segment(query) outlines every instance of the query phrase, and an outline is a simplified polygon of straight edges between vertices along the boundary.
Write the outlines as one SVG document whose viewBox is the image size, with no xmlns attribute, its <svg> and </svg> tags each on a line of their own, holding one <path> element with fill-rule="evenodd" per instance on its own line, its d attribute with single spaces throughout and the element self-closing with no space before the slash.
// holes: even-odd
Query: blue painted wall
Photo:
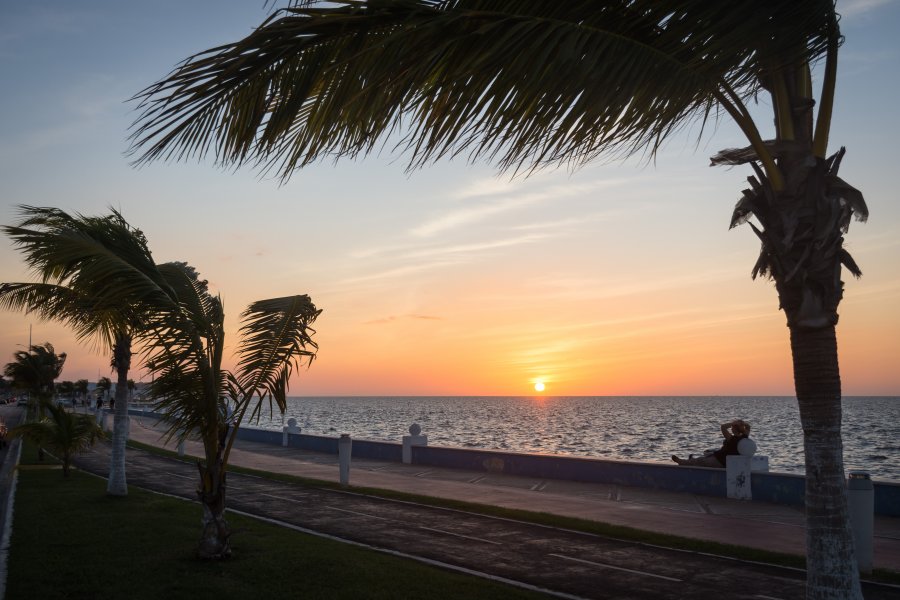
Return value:
<svg viewBox="0 0 900 600">
<path fill-rule="evenodd" d="M 672 465 L 625 461 L 603 460 L 553 455 L 512 453 L 488 450 L 467 449 L 432 446 L 412 447 L 412 457 L 415 464 L 483 471 L 512 475 L 642 487 L 715 496 L 725 496 L 725 473 L 724 469 L 685 468 Z"/>
<path fill-rule="evenodd" d="M 640 462 L 607 460 L 542 454 L 531 454 L 435 446 L 413 446 L 412 451 L 413 464 L 471 470 L 521 476 L 630 486 L 722 497 L 726 496 L 725 470 Z M 751 475 L 753 500 L 797 506 L 804 505 L 805 478 L 799 475 L 755 472 Z M 401 462 L 402 457 L 401 443 L 353 439 L 352 457 Z M 874 486 L 874 512 L 878 515 L 900 517 L 900 484 L 875 481 Z M 332 454 L 338 453 L 338 437 L 289 434 L 287 446 L 308 451 Z M 238 439 L 277 445 L 282 445 L 283 434 L 279 431 L 240 427 Z M 130 409 L 131 414 L 154 418 L 160 416 Z"/>
<path fill-rule="evenodd" d="M 874 482 L 874 514 L 881 515 L 896 517 L 900 517 L 900 484 L 881 482 Z"/>
<path fill-rule="evenodd" d="M 751 493 L 754 500 L 786 505 L 803 506 L 805 497 L 805 476 L 777 473 L 753 472 L 751 476 Z"/>
<path fill-rule="evenodd" d="M 402 458 L 402 446 L 396 443 L 370 440 L 353 439 L 351 457 L 401 462 Z M 333 454 L 338 454 L 338 437 L 315 436 L 303 434 L 289 434 L 287 446 L 309 451 Z M 244 428 L 238 431 L 239 438 Z M 282 444 L 281 437 L 277 443 Z"/>
</svg>

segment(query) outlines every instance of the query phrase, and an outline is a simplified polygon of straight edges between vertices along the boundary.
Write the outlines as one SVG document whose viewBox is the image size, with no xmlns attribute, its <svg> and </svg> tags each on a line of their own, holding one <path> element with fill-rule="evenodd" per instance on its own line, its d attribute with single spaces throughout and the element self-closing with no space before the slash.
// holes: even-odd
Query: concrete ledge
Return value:
<svg viewBox="0 0 900 600">
<path fill-rule="evenodd" d="M 631 486 L 717 496 L 725 496 L 725 469 L 688 468 L 671 465 L 629 461 L 607 460 L 544 454 L 531 454 L 434 446 L 412 448 L 413 464 L 482 471 L 512 475 Z"/>
<path fill-rule="evenodd" d="M 402 447 L 399 443 L 371 440 L 353 439 L 351 456 L 357 458 L 365 458 L 375 460 L 381 460 L 401 462 L 402 458 Z M 296 448 L 309 451 L 333 454 L 338 455 L 338 437 L 315 436 L 303 434 L 288 434 L 288 447 Z M 238 433 L 238 438 L 242 440 L 241 435 L 244 427 Z"/>
<path fill-rule="evenodd" d="M 726 497 L 726 469 L 709 468 L 555 455 L 506 452 L 493 450 L 432 446 L 412 446 L 412 464 L 461 469 L 527 477 L 620 485 L 720 497 Z M 766 472 L 751 472 L 752 500 L 784 505 L 803 506 L 805 494 L 805 477 L 800 475 Z M 397 462 L 402 462 L 402 444 L 395 442 L 353 439 L 352 457 Z M 876 515 L 900 517 L 900 484 L 875 481 L 874 486 L 874 511 Z M 309 451 L 338 455 L 338 437 L 297 434 L 288 434 L 288 447 Z M 284 432 L 243 426 L 238 430 L 238 439 L 281 446 Z M 162 420 L 162 415 L 130 409 L 131 414 Z"/>
<path fill-rule="evenodd" d="M 805 476 L 781 473 L 761 472 L 751 472 L 751 487 L 754 500 L 779 504 L 799 506 L 804 505 L 805 491 Z"/>
</svg>

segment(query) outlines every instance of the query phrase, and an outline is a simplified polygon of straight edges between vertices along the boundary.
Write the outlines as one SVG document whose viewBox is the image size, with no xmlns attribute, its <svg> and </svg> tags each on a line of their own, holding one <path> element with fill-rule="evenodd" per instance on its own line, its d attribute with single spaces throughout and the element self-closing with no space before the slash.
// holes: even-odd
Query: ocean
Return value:
<svg viewBox="0 0 900 600">
<path fill-rule="evenodd" d="M 432 445 L 668 463 L 672 454 L 684 456 L 721 446 L 720 424 L 738 417 L 750 422 L 759 453 L 769 457 L 770 471 L 804 474 L 802 434 L 796 397 L 484 397 L 290 397 L 284 421 L 294 417 L 304 433 L 316 435 L 338 435 L 346 432 L 357 438 L 400 442 L 412 423 L 418 423 Z M 875 480 L 900 482 L 900 437 L 895 430 L 900 422 L 900 397 L 844 397 L 843 402 L 843 437 L 845 470 L 867 470 Z M 283 422 L 281 415 L 270 416 L 266 406 L 259 421 L 247 424 L 280 430 Z"/>
</svg>

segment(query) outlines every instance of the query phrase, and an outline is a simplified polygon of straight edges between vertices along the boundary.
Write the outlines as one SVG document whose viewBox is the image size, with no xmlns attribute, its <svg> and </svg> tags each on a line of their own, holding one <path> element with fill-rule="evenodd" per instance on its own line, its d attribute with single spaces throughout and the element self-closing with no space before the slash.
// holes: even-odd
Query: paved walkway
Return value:
<svg viewBox="0 0 900 600">
<path fill-rule="evenodd" d="M 373 487 L 477 503 L 574 517 L 662 533 L 799 555 L 805 552 L 804 517 L 802 511 L 794 507 L 620 486 L 518 477 L 354 458 L 351 467 L 350 486 Z M 335 482 L 339 480 L 337 456 L 238 440 L 229 459 L 232 465 Z M 876 567 L 900 571 L 900 518 L 875 517 L 874 562 Z M 132 439 L 148 444 L 164 447 L 155 420 L 132 417 Z M 187 441 L 185 450 L 188 455 L 202 456 L 200 442 Z"/>
</svg>

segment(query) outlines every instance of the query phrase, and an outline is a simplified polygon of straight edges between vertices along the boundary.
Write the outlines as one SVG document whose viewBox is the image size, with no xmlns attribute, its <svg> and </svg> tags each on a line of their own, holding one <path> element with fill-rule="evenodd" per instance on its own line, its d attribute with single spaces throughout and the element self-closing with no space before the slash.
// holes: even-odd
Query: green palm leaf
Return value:
<svg viewBox="0 0 900 600">
<path fill-rule="evenodd" d="M 131 227 L 117 211 L 106 217 L 72 216 L 58 209 L 26 206 L 20 206 L 23 219 L 18 225 L 1 228 L 24 254 L 26 263 L 41 281 L 34 283 L 8 283 L 0 285 L 0 306 L 34 312 L 43 318 L 60 320 L 72 326 L 79 338 L 94 337 L 104 351 L 112 347 L 117 334 L 124 330 L 139 327 L 149 306 L 174 305 L 173 293 L 157 270 L 143 234 Z"/>
<path fill-rule="evenodd" d="M 238 350 L 239 360 L 235 382 L 247 400 L 258 394 L 259 401 L 251 412 L 251 417 L 259 416 L 264 396 L 274 400 L 281 411 L 285 410 L 287 382 L 294 368 L 306 360 L 308 365 L 314 360 L 317 344 L 312 338 L 316 331 L 311 326 L 321 312 L 306 294 L 253 302 L 242 314 L 243 324 L 240 331 L 242 337 Z"/>
<path fill-rule="evenodd" d="M 225 383 L 221 371 L 222 352 L 224 345 L 224 314 L 220 298 L 209 294 L 207 282 L 200 279 L 195 269 L 183 262 L 160 264 L 159 271 L 179 301 L 172 310 L 158 311 L 148 317 L 140 336 L 145 349 L 147 367 L 155 376 L 149 392 L 157 400 L 157 409 L 167 414 L 171 425 L 166 434 L 170 437 L 183 437 L 193 430 L 205 435 L 220 426 L 221 400 L 225 393 Z"/>
<path fill-rule="evenodd" d="M 42 345 L 31 345 L 28 350 L 18 351 L 14 353 L 12 362 L 8 363 L 4 366 L 3 374 L 10 379 L 13 387 L 25 390 L 38 397 L 51 397 L 53 392 L 53 383 L 62 371 L 67 357 L 66 353 L 57 354 L 54 347 L 51 343 L 47 342 Z"/>
<path fill-rule="evenodd" d="M 38 421 L 25 423 L 10 430 L 9 434 L 14 437 L 23 437 L 46 449 L 62 460 L 63 464 L 63 474 L 67 476 L 71 459 L 74 455 L 87 449 L 103 436 L 102 431 L 91 415 L 80 414 L 67 412 L 64 408 L 51 402 L 46 402 L 43 407 L 45 412 L 48 416 Z"/>
<path fill-rule="evenodd" d="M 288 178 L 293 170 L 324 156 L 353 156 L 370 151 L 393 131 L 406 131 L 399 146 L 411 153 L 410 166 L 461 153 L 494 161 L 503 169 L 586 162 L 605 152 L 628 154 L 644 150 L 654 153 L 667 137 L 696 117 L 705 121 L 725 99 L 739 111 L 740 101 L 760 91 L 760 68 L 779 68 L 821 57 L 836 34 L 832 3 L 825 0 L 761 3 L 748 0 L 732 2 L 636 0 L 632 2 L 487 0 L 400 0 L 392 2 L 301 3 L 275 14 L 245 39 L 194 55 L 164 79 L 139 94 L 141 114 L 132 128 L 132 149 L 141 161 L 211 154 L 223 165 L 254 163 Z"/>
</svg>

